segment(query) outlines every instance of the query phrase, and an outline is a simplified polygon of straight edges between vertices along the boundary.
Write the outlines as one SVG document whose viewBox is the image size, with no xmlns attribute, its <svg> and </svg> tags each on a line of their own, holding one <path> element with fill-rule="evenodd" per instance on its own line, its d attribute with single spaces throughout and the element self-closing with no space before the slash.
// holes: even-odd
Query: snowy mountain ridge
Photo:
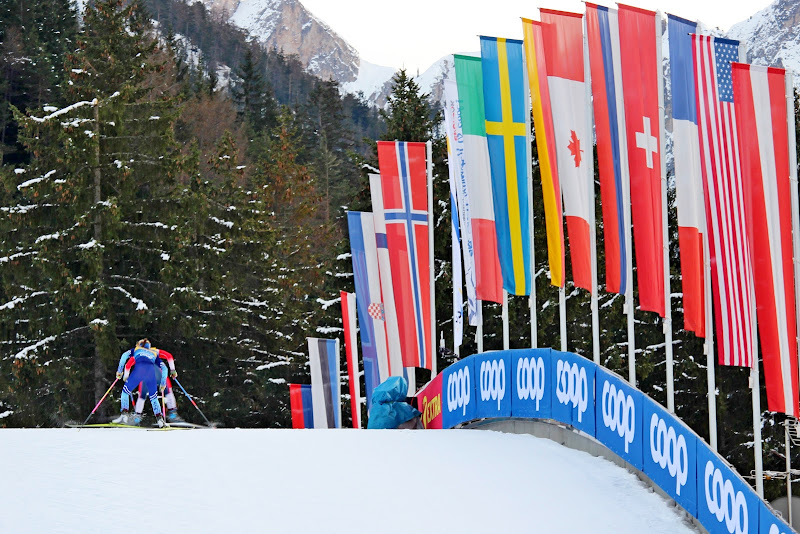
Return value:
<svg viewBox="0 0 800 534">
<path fill-rule="evenodd" d="M 738 40 L 744 45 L 746 52 L 746 61 L 753 64 L 785 68 L 795 73 L 795 86 L 798 86 L 796 74 L 800 73 L 800 0 L 778 0 L 767 7 L 757 12 L 747 20 L 736 24 L 726 33 L 726 37 Z"/>
</svg>

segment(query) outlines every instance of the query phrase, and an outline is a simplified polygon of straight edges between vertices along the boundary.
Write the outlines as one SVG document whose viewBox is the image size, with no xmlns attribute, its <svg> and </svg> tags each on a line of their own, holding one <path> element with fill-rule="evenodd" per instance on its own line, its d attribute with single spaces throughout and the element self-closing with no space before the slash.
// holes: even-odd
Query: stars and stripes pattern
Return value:
<svg viewBox="0 0 800 534">
<path fill-rule="evenodd" d="M 707 228 L 711 261 L 715 324 L 718 341 L 718 355 L 720 364 L 749 367 L 753 365 L 755 348 L 754 340 L 755 302 L 753 274 L 746 234 L 744 211 L 745 203 L 739 156 L 739 144 L 736 138 L 737 119 L 733 103 L 733 89 L 731 81 L 731 63 L 738 59 L 739 42 L 709 36 L 693 35 L 692 39 L 696 86 L 702 176 L 706 195 Z"/>
</svg>

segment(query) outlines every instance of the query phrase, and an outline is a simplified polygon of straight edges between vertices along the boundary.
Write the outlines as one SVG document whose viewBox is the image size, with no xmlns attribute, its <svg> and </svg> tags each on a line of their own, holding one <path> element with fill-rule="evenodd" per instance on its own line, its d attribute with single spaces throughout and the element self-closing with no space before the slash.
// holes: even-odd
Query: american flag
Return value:
<svg viewBox="0 0 800 534">
<path fill-rule="evenodd" d="M 739 59 L 739 42 L 707 36 L 692 35 L 693 44 L 702 172 L 706 199 L 706 214 L 710 248 L 715 323 L 717 331 L 719 364 L 749 367 L 753 365 L 755 348 L 754 341 L 755 306 L 753 273 L 746 237 L 744 199 L 733 99 L 731 63 Z"/>
</svg>

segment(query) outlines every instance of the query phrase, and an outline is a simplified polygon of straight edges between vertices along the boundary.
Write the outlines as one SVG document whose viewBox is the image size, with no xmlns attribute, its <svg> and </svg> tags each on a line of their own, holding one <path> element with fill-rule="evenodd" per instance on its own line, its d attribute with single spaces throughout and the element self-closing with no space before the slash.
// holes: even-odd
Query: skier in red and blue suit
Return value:
<svg viewBox="0 0 800 534">
<path fill-rule="evenodd" d="M 156 350 L 161 361 L 161 383 L 163 387 L 163 394 L 164 400 L 166 407 L 166 421 L 169 423 L 185 422 L 178 414 L 177 404 L 170 378 L 177 378 L 177 373 L 173 355 L 168 351 L 151 347 L 151 350 Z M 135 412 L 133 416 L 133 424 L 140 424 L 145 404 L 145 397 L 143 394 L 143 387 L 140 386 L 139 396 L 135 405 Z"/>
<path fill-rule="evenodd" d="M 158 351 L 151 349 L 150 341 L 145 338 L 138 342 L 133 350 L 127 351 L 122 355 L 117 371 L 117 377 L 125 380 L 121 397 L 121 416 L 112 422 L 126 424 L 133 422 L 129 414 L 131 387 L 135 389 L 140 383 L 147 389 L 154 414 L 159 427 L 163 427 L 165 423 L 158 400 L 159 387 L 163 388 L 166 376 L 166 365 L 162 371 L 163 362 L 158 358 Z"/>
</svg>

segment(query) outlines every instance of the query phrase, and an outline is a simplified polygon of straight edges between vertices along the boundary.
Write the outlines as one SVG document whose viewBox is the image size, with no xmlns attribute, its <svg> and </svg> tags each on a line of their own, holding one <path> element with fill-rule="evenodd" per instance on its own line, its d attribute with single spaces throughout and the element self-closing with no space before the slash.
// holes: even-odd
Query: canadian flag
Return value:
<svg viewBox="0 0 800 534">
<path fill-rule="evenodd" d="M 557 167 L 567 223 L 574 285 L 591 291 L 594 260 L 592 256 L 591 236 L 594 220 L 594 203 L 592 147 L 593 142 L 587 114 L 589 105 L 584 74 L 582 15 L 541 9 L 542 34 L 547 71 L 547 78 L 555 136 Z"/>
</svg>

